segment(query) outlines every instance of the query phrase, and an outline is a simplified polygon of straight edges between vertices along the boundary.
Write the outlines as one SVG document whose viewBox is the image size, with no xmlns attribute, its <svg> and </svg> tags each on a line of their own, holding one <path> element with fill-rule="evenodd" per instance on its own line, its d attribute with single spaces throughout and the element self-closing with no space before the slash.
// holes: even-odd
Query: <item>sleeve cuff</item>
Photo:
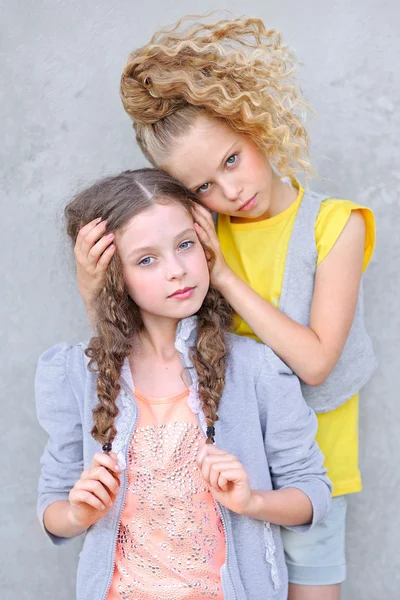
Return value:
<svg viewBox="0 0 400 600">
<path fill-rule="evenodd" d="M 311 529 L 317 524 L 323 521 L 328 515 L 331 505 L 331 487 L 328 483 L 324 484 L 317 482 L 310 481 L 308 482 L 304 482 L 294 485 L 286 486 L 301 490 L 309 499 L 312 505 L 313 513 L 312 520 L 310 523 L 294 526 L 285 526 L 285 529 L 299 533 L 305 533 Z M 324 489 L 321 488 L 323 484 Z"/>
</svg>

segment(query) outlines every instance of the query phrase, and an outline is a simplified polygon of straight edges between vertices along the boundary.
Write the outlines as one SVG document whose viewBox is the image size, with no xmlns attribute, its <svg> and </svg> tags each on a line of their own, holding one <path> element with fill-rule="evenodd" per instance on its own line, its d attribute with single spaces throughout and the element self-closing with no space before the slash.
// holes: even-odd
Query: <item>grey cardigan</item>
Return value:
<svg viewBox="0 0 400 600">
<path fill-rule="evenodd" d="M 305 326 L 310 325 L 310 314 L 313 296 L 317 261 L 318 257 L 315 238 L 315 223 L 322 203 L 328 197 L 306 190 L 297 213 L 287 252 L 283 283 L 279 309 L 295 321 Z M 356 309 L 351 328 L 340 358 L 332 371 L 323 383 L 317 386 L 311 386 L 301 382 L 303 395 L 309 405 L 318 413 L 322 413 L 334 410 L 360 391 L 370 378 L 377 365 L 371 341 L 366 330 L 364 318 L 363 285 L 361 281 Z"/>
<path fill-rule="evenodd" d="M 315 440 L 317 424 L 315 415 L 303 400 L 299 381 L 289 368 L 267 347 L 250 339 L 229 335 L 229 354 L 226 383 L 219 410 L 219 420 L 216 425 L 216 443 L 222 448 L 235 454 L 248 471 L 251 488 L 265 490 L 293 487 L 300 489 L 309 497 L 313 507 L 313 523 L 293 528 L 299 532 L 307 530 L 326 516 L 330 506 L 331 486 L 323 464 L 323 457 Z M 36 396 L 38 420 L 49 436 L 41 462 L 41 473 L 38 495 L 38 514 L 42 524 L 44 511 L 56 500 L 67 499 L 69 492 L 84 469 L 90 466 L 94 453 L 101 450 L 100 445 L 91 437 L 92 409 L 97 403 L 95 373 L 89 372 L 83 344 L 76 346 L 61 344 L 48 349 L 40 358 L 36 378 Z M 239 515 L 219 505 L 225 531 L 227 548 L 225 564 L 220 571 L 225 600 L 287 600 L 287 575 L 279 526 Z M 127 479 L 124 470 L 121 477 L 121 491 L 112 509 L 86 532 L 77 574 L 77 600 L 105 600 L 112 579 L 117 534 L 126 491 Z M 126 361 L 121 377 L 122 390 L 118 398 L 117 436 L 113 446 L 123 467 L 138 411 L 129 368 Z M 197 378 L 189 358 L 189 351 L 195 342 L 197 333 L 196 316 L 179 322 L 175 345 L 191 375 L 189 403 L 204 431 L 204 418 L 197 392 Z M 48 533 L 55 545 L 67 542 Z"/>
</svg>

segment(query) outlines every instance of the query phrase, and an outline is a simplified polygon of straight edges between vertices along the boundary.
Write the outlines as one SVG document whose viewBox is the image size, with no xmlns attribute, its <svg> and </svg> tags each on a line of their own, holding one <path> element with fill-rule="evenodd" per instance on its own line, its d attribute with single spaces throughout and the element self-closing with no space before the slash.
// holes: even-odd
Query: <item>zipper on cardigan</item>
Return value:
<svg viewBox="0 0 400 600">
<path fill-rule="evenodd" d="M 229 551 L 228 536 L 226 524 L 226 508 L 217 501 L 213 499 L 221 518 L 221 522 L 223 527 L 226 543 L 226 561 L 225 559 L 226 570 L 228 577 L 229 582 L 232 589 L 233 594 L 233 598 L 237 599 L 236 598 L 236 594 L 233 582 L 232 581 L 228 564 Z M 221 585 L 223 584 L 222 575 L 221 573 Z M 200 428 L 202 431 L 201 425 Z M 204 430 L 203 433 L 204 435 Z"/>
<path fill-rule="evenodd" d="M 136 417 L 130 431 L 128 441 L 126 445 L 125 452 L 125 463 L 126 465 L 124 475 L 125 479 L 124 486 L 124 495 L 122 504 L 119 511 L 117 525 L 116 530 L 116 534 L 114 542 L 114 546 L 112 556 L 112 566 L 105 592 L 102 600 L 106 600 L 107 596 L 109 592 L 112 581 L 115 565 L 115 555 L 116 551 L 119 527 L 120 527 L 123 511 L 125 507 L 126 503 L 127 492 L 128 484 L 128 454 L 130 445 L 130 441 L 138 420 L 139 415 L 139 411 L 135 397 L 133 396 L 131 392 L 128 393 L 124 387 L 125 393 L 131 398 L 136 405 Z"/>
<path fill-rule="evenodd" d="M 136 418 L 130 431 L 128 444 L 126 444 L 125 453 L 125 459 L 126 465 L 125 474 L 124 497 L 119 512 L 116 530 L 117 534 L 114 541 L 114 546 L 112 558 L 112 568 L 109 576 L 107 586 L 103 598 L 105 600 L 109 592 L 112 580 L 115 564 L 114 560 L 116 551 L 118 533 L 123 513 L 126 503 L 128 477 L 127 473 L 128 459 L 128 451 L 130 444 L 129 442 L 138 421 L 139 411 L 135 397 L 131 393 L 124 390 L 136 404 Z M 213 499 L 219 513 L 225 537 L 226 545 L 226 558 L 225 563 L 229 581 L 233 594 L 233 598 L 236 598 L 236 593 L 230 574 L 228 563 L 229 549 L 228 536 L 225 519 L 225 508 L 220 503 Z M 196 416 L 199 428 L 205 439 L 206 437 L 197 412 Z M 178 351 L 179 356 L 184 368 L 187 369 L 183 359 L 182 354 Z M 221 575 L 221 585 L 223 588 L 223 583 L 222 574 Z"/>
<path fill-rule="evenodd" d="M 227 531 L 224 511 L 226 510 L 223 506 L 213 498 L 213 501 L 220 515 L 222 525 L 225 537 L 226 545 L 226 561 L 225 559 L 226 570 L 228 574 L 229 582 L 231 586 L 233 594 L 233 598 L 236 598 L 236 594 L 234 586 L 232 582 L 228 565 L 229 548 Z M 196 418 L 198 423 L 199 429 L 202 434 L 204 438 L 206 438 L 206 434 L 200 421 L 199 415 L 200 414 L 196 413 Z M 184 362 L 182 354 L 178 351 L 179 356 L 183 366 L 186 371 L 187 368 Z M 221 586 L 223 587 L 222 573 L 221 575 Z"/>
<path fill-rule="evenodd" d="M 218 502 L 213 498 L 215 504 L 220 515 L 222 525 L 225 537 L 226 545 L 226 557 L 225 564 L 227 568 L 226 569 L 229 578 L 229 582 L 231 586 L 233 594 L 233 598 L 236 598 L 236 594 L 234 586 L 232 582 L 228 565 L 229 548 L 227 531 L 224 512 L 225 508 L 221 506 L 219 502 Z M 206 438 L 206 434 L 200 421 L 199 415 L 200 414 L 196 413 L 196 418 L 198 423 L 199 429 L 202 434 L 204 438 Z M 189 369 L 185 364 L 184 359 L 181 352 L 177 350 L 182 364 L 185 370 Z M 221 586 L 223 587 L 222 573 L 221 575 Z M 193 382 L 189 371 L 189 375 L 191 379 L 191 385 L 193 385 Z M 176 337 L 175 339 L 175 345 L 176 343 Z M 196 392 L 197 395 L 197 389 Z"/>
<path fill-rule="evenodd" d="M 230 576 L 230 573 L 228 565 L 229 547 L 227 530 L 225 518 L 225 514 L 226 508 L 224 507 L 217 501 L 212 497 L 214 503 L 220 516 L 225 538 L 226 544 L 226 557 L 225 564 L 227 568 L 226 569 L 233 594 L 233 597 L 236 598 L 236 594 L 234 586 Z M 207 438 L 201 424 L 198 414 L 196 416 L 198 422 L 199 428 L 204 438 Z M 223 583 L 221 574 L 221 576 L 221 586 Z"/>
</svg>

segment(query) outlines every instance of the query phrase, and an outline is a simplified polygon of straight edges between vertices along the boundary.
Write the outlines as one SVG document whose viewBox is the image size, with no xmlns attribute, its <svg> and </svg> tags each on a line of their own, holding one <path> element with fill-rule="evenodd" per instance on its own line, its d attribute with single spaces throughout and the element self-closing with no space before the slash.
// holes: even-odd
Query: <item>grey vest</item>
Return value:
<svg viewBox="0 0 400 600">
<path fill-rule="evenodd" d="M 282 312 L 305 327 L 310 325 L 310 311 L 313 297 L 317 260 L 317 251 L 315 239 L 315 225 L 321 202 L 328 197 L 312 192 L 305 192 L 297 214 L 288 248 L 282 290 L 279 307 Z M 301 382 L 303 394 L 308 404 L 318 413 L 325 413 L 338 407 L 359 391 L 370 378 L 377 365 L 371 341 L 365 329 L 362 282 L 361 282 L 355 315 L 349 335 L 340 358 L 335 367 L 326 380 L 318 386 L 311 386 Z"/>
</svg>

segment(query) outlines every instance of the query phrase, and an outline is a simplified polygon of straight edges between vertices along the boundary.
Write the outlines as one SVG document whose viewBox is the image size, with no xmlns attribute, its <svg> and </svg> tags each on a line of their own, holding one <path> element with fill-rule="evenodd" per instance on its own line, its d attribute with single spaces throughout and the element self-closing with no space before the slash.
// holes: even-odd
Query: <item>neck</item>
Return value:
<svg viewBox="0 0 400 600">
<path fill-rule="evenodd" d="M 282 181 L 279 175 L 273 172 L 272 171 L 271 190 L 271 199 L 270 204 L 266 218 L 270 218 L 279 214 L 288 208 L 297 198 L 298 190 L 293 188 L 289 184 Z"/>
<path fill-rule="evenodd" d="M 141 352 L 147 352 L 163 359 L 170 359 L 176 355 L 175 342 L 176 332 L 178 320 L 148 314 L 142 311 L 142 317 L 144 328 L 138 339 L 138 345 Z"/>
</svg>

